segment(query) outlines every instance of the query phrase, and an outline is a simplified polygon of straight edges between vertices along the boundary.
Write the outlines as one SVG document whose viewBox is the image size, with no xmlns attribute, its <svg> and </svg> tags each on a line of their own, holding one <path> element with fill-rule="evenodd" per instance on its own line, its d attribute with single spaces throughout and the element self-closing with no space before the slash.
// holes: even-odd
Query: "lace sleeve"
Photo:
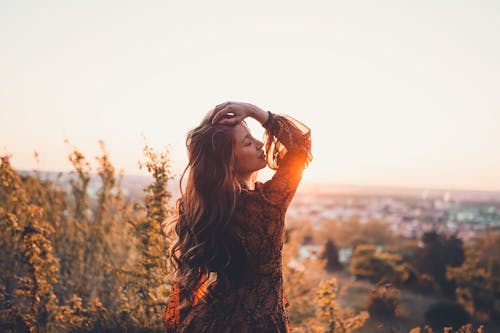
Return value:
<svg viewBox="0 0 500 333">
<path fill-rule="evenodd" d="M 179 287 L 175 282 L 168 300 L 166 309 L 163 316 L 163 322 L 167 333 L 172 332 L 176 329 L 177 325 L 179 325 L 180 317 L 180 313 L 178 309 L 180 301 L 179 298 Z"/>
<path fill-rule="evenodd" d="M 266 130 L 265 135 L 266 151 L 268 166 L 276 171 L 272 179 L 266 182 L 263 187 L 263 193 L 267 201 L 286 209 L 294 195 L 302 176 L 302 172 L 312 159 L 311 148 L 311 132 L 309 128 L 297 120 L 289 116 L 279 115 L 275 115 L 269 112 L 269 118 L 263 125 Z"/>
</svg>

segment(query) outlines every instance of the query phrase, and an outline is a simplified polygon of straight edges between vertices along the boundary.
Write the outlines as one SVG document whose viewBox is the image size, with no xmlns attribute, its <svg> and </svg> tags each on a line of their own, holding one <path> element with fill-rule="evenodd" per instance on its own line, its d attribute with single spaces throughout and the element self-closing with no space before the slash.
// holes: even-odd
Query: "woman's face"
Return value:
<svg viewBox="0 0 500 333">
<path fill-rule="evenodd" d="M 247 175 L 263 168 L 266 166 L 265 154 L 262 148 L 264 144 L 260 141 L 254 138 L 247 127 L 244 123 L 240 123 L 236 125 L 235 124 L 233 133 L 235 142 L 234 145 L 234 152 L 236 173 L 241 176 Z"/>
</svg>

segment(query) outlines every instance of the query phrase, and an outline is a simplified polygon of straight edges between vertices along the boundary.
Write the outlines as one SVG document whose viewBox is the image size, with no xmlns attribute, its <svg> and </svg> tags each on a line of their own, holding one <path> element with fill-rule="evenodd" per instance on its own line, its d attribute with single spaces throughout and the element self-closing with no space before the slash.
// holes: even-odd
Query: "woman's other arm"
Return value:
<svg viewBox="0 0 500 333">
<path fill-rule="evenodd" d="M 263 126 L 266 130 L 265 136 L 267 161 L 270 168 L 277 170 L 272 178 L 264 184 L 263 193 L 266 199 L 272 203 L 286 209 L 291 201 L 294 195 L 302 176 L 303 171 L 308 164 L 312 160 L 311 147 L 311 132 L 309 128 L 297 120 L 289 116 L 281 115 L 275 115 L 270 112 L 270 117 Z"/>
</svg>

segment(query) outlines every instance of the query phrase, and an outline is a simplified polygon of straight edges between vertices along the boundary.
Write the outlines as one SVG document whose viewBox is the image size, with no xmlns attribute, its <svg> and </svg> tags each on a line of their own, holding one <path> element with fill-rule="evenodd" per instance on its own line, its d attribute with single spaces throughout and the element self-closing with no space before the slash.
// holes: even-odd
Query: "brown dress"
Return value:
<svg viewBox="0 0 500 333">
<path fill-rule="evenodd" d="M 286 211 L 301 179 L 303 170 L 311 158 L 310 129 L 293 118 L 269 113 L 269 120 L 263 125 L 266 130 L 266 139 L 275 155 L 267 159 L 274 161 L 277 170 L 272 178 L 264 183 L 256 182 L 254 190 L 243 189 L 238 199 L 232 225 L 233 233 L 241 245 L 245 255 L 232 257 L 235 264 L 230 266 L 226 272 L 217 272 L 218 279 L 223 276 L 230 281 L 230 287 L 222 287 L 215 283 L 208 286 L 205 300 L 197 299 L 190 308 L 179 311 L 177 307 L 179 303 L 179 292 L 177 284 L 174 284 L 164 317 L 167 332 L 219 332 L 228 333 L 237 332 L 242 333 L 249 332 L 290 332 L 287 307 L 288 303 L 283 291 L 282 262 L 282 251 L 285 229 L 284 223 Z"/>
</svg>

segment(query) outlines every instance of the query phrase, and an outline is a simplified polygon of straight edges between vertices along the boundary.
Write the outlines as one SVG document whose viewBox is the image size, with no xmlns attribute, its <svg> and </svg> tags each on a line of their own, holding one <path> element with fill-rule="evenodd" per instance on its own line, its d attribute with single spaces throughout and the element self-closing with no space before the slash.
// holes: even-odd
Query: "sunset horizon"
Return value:
<svg viewBox="0 0 500 333">
<path fill-rule="evenodd" d="M 446 186 L 424 186 L 421 184 L 394 184 L 349 182 L 323 181 L 306 177 L 307 168 L 304 173 L 303 178 L 299 186 L 298 191 L 316 192 L 320 193 L 324 192 L 329 193 L 345 193 L 346 188 L 349 193 L 355 193 L 355 189 L 360 189 L 360 193 L 372 190 L 387 190 L 391 193 L 395 193 L 399 191 L 406 191 L 411 190 L 416 191 L 420 191 L 420 194 L 427 191 L 433 191 L 446 193 L 461 192 L 472 192 L 498 194 L 500 200 L 500 189 L 478 188 L 474 188 Z M 71 168 L 64 170 L 45 170 L 34 168 L 13 168 L 18 172 L 27 174 L 31 174 L 38 172 L 42 174 L 50 174 L 55 176 L 59 173 L 69 175 L 75 173 Z M 259 172 L 257 180 L 263 182 L 271 178 L 274 172 L 268 168 Z M 149 180 L 153 177 L 146 172 L 140 172 L 138 167 L 139 172 L 135 173 L 122 173 L 126 177 L 138 177 L 145 180 Z M 181 173 L 177 172 L 169 182 L 169 186 L 178 187 Z M 96 178 L 98 177 L 98 172 L 92 168 L 89 174 Z M 116 176 L 120 175 L 121 171 L 118 165 L 114 165 Z"/>
</svg>

